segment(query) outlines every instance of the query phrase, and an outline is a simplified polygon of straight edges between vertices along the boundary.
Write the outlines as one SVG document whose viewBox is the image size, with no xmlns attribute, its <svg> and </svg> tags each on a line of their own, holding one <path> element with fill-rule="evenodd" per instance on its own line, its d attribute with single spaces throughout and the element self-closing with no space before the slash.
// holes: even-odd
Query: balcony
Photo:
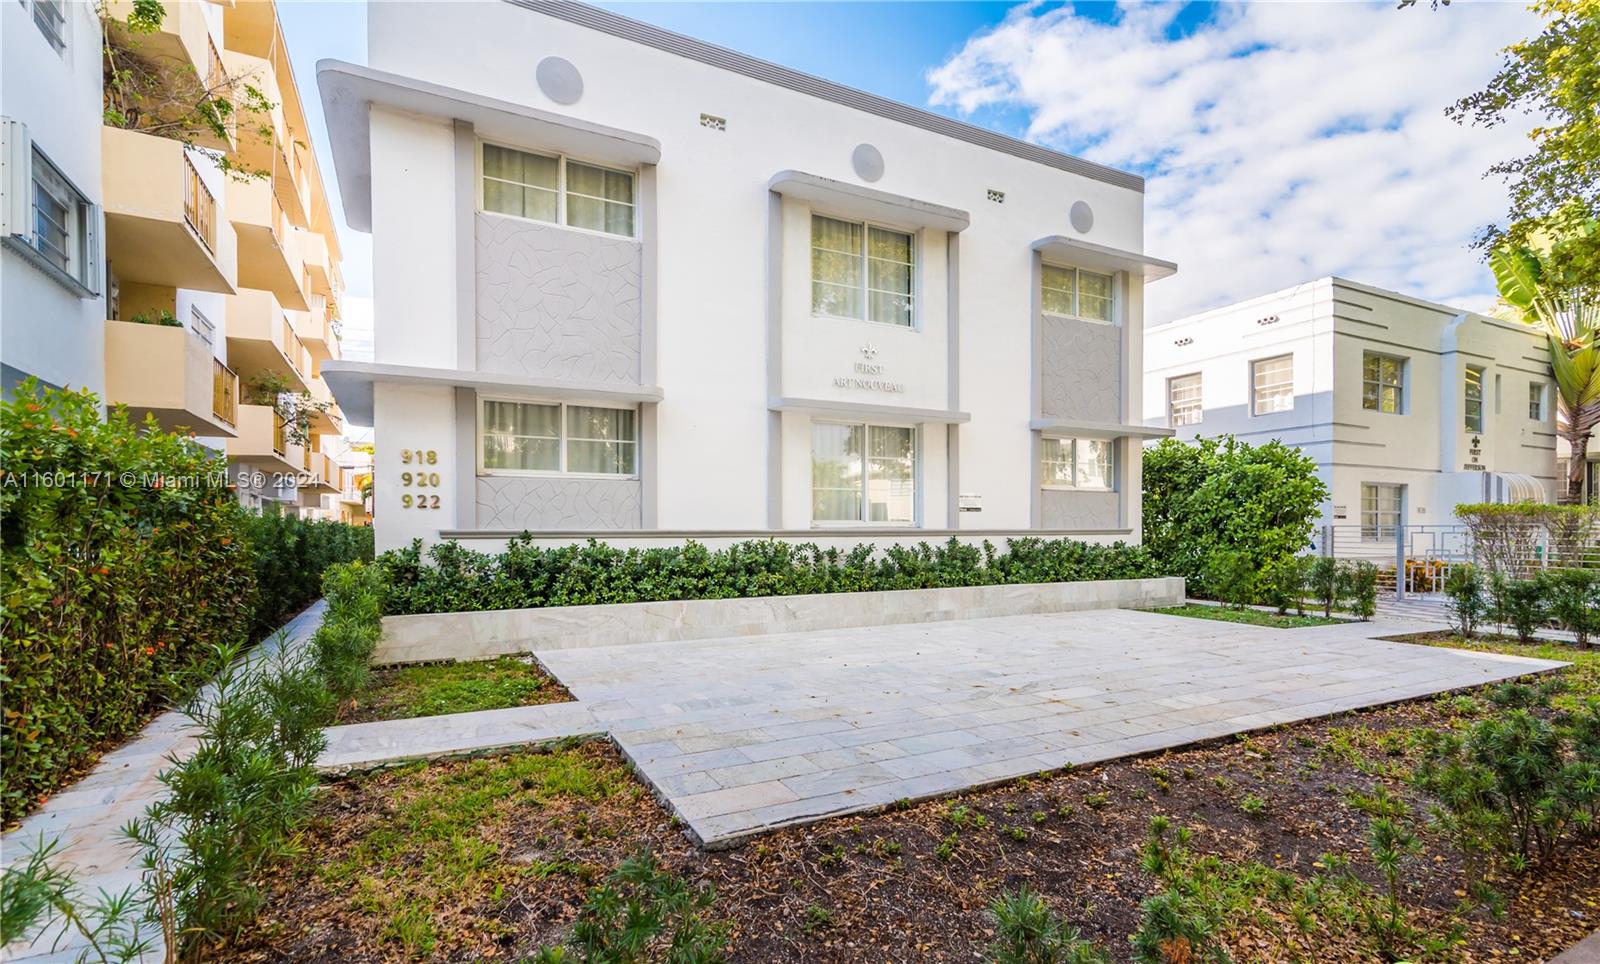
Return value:
<svg viewBox="0 0 1600 964">
<path fill-rule="evenodd" d="M 165 83 L 170 89 L 173 105 L 192 104 L 208 94 L 226 98 L 231 84 L 219 49 L 220 41 L 212 36 L 206 16 L 206 4 L 187 2 L 165 4 L 165 13 L 158 28 L 150 33 L 129 34 L 124 25 L 136 5 L 130 0 L 108 0 L 102 14 L 109 18 L 115 41 L 134 50 L 140 59 L 161 69 Z M 232 136 L 220 137 L 209 131 L 195 130 L 195 146 L 222 151 L 233 150 Z M 161 119 L 176 121 L 182 110 L 173 110 L 174 116 Z"/>
<path fill-rule="evenodd" d="M 272 405 L 240 404 L 237 409 L 236 436 L 228 439 L 227 450 L 229 462 L 249 465 L 267 473 L 292 473 L 300 471 L 298 447 L 288 442 L 286 426 Z"/>
<path fill-rule="evenodd" d="M 311 308 L 308 312 L 295 314 L 295 330 L 312 356 L 320 362 L 340 358 L 340 346 L 334 330 L 335 311 L 331 308 L 332 301 L 322 296 L 314 295 L 310 298 Z"/>
<path fill-rule="evenodd" d="M 245 288 L 229 300 L 226 328 L 229 360 L 248 384 L 261 374 L 269 372 L 287 379 L 293 391 L 306 390 L 311 379 L 311 357 L 276 298 L 270 292 Z"/>
<path fill-rule="evenodd" d="M 238 286 L 271 292 L 285 308 L 304 311 L 309 308 L 303 284 L 303 265 L 295 238 L 287 217 L 269 179 L 253 178 L 248 180 L 229 179 L 226 188 L 226 209 L 237 238 Z"/>
<path fill-rule="evenodd" d="M 310 420 L 310 431 L 322 434 L 337 434 L 343 431 L 342 422 L 342 413 L 329 387 L 320 377 L 314 377 L 308 381 L 308 391 L 314 401 L 320 403 L 326 407 Z"/>
<path fill-rule="evenodd" d="M 121 281 L 232 294 L 236 289 L 237 240 L 233 226 L 218 221 L 216 200 L 181 142 L 134 131 L 102 127 L 104 205 L 107 254 Z"/>
<path fill-rule="evenodd" d="M 340 467 L 321 451 L 312 454 L 310 467 L 308 471 L 310 475 L 310 487 L 321 493 L 338 493 L 341 488 Z"/>
<path fill-rule="evenodd" d="M 110 320 L 105 325 L 105 385 L 107 402 L 126 406 L 132 419 L 142 422 L 147 415 L 154 415 L 165 432 L 193 433 L 205 437 L 231 437 L 235 435 L 238 376 L 213 356 L 210 346 L 186 328 Z"/>
</svg>

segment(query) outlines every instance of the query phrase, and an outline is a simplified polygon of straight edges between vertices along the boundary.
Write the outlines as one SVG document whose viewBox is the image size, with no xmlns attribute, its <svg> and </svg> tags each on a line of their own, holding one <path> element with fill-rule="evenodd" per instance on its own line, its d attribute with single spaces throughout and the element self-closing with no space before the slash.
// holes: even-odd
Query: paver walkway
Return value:
<svg viewBox="0 0 1600 964">
<path fill-rule="evenodd" d="M 549 706 L 471 714 L 448 724 L 438 718 L 335 728 L 324 764 L 355 766 L 365 757 L 391 760 L 444 753 L 450 727 L 474 750 L 557 736 L 564 721 L 570 733 L 606 730 L 703 844 L 714 847 L 768 829 L 1080 764 L 1172 747 L 1276 724 L 1460 688 L 1558 667 L 1561 663 L 1376 641 L 1373 637 L 1417 630 L 1416 623 L 1379 622 L 1284 630 L 1130 611 L 1095 611 L 611 647 L 541 651 L 535 654 L 578 698 L 557 720 Z"/>
<path fill-rule="evenodd" d="M 42 838 L 60 840 L 54 863 L 72 870 L 82 893 L 91 898 L 100 890 L 115 894 L 141 882 L 133 848 L 122 840 L 119 830 L 131 820 L 139 817 L 164 789 L 156 778 L 173 757 L 183 758 L 192 753 L 198 741 L 185 716 L 175 711 L 160 715 L 127 744 L 105 755 L 85 778 L 52 796 L 45 805 L 0 838 L 0 847 L 5 865 L 27 858 Z M 61 927 L 51 924 L 32 942 L 0 948 L 0 960 L 75 961 L 87 943 L 73 933 L 53 948 Z M 273 635 L 248 655 L 252 661 L 276 653 L 281 646 L 293 650 L 305 645 L 320 624 L 326 604 L 320 600 L 283 627 L 283 636 Z M 161 960 L 160 946 L 148 959 Z"/>
</svg>

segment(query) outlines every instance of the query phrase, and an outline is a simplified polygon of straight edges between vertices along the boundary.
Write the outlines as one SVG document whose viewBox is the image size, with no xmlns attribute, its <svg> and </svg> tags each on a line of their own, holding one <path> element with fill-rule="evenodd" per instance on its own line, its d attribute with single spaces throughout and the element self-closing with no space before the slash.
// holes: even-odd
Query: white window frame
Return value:
<svg viewBox="0 0 1600 964">
<path fill-rule="evenodd" d="M 1169 427 L 1176 428 L 1203 424 L 1203 372 L 1193 372 L 1182 375 L 1172 376 L 1167 379 L 1167 414 Z M 1192 417 L 1179 421 L 1174 399 L 1175 383 L 1187 379 L 1195 379 L 1195 396 L 1192 403 L 1193 408 Z"/>
<path fill-rule="evenodd" d="M 103 264 L 100 243 L 100 208 L 32 141 L 22 123 L 0 118 L 6 175 L 3 242 L 48 276 L 81 298 L 98 297 L 103 279 Z M 64 207 L 63 223 L 65 266 L 59 262 L 53 245 L 47 247 L 37 227 L 44 213 L 40 209 L 41 194 Z"/>
<path fill-rule="evenodd" d="M 1408 364 L 1405 357 L 1380 352 L 1363 351 L 1362 360 L 1362 402 L 1363 410 L 1385 415 L 1397 415 L 1406 414 L 1406 384 Z M 1391 388 L 1395 389 L 1396 407 L 1392 412 L 1382 408 L 1384 388 Z M 1397 368 L 1397 377 L 1393 383 L 1383 380 L 1382 362 L 1393 362 Z M 1366 377 L 1366 366 L 1369 359 L 1376 359 L 1379 363 L 1378 379 L 1374 382 Z M 1374 386 L 1377 390 L 1374 403 L 1370 408 L 1367 404 L 1368 397 L 1367 392 L 1368 386 Z"/>
<path fill-rule="evenodd" d="M 1545 383 L 1537 381 L 1529 381 L 1528 414 L 1530 420 L 1542 423 L 1545 419 L 1545 413 L 1547 389 Z"/>
<path fill-rule="evenodd" d="M 1048 490 L 1099 492 L 1117 492 L 1118 453 L 1115 439 L 1045 435 L 1041 437 L 1041 456 L 1035 470 L 1038 474 L 1040 488 Z M 1104 486 L 1079 484 L 1078 480 L 1080 465 L 1079 443 L 1092 441 L 1105 443 L 1107 452 L 1106 471 L 1105 475 L 1107 482 Z M 1070 454 L 1066 460 L 1047 460 L 1053 463 L 1065 462 L 1072 466 L 1071 483 L 1046 479 L 1044 471 L 1046 460 L 1043 456 L 1043 440 L 1059 441 Z"/>
<path fill-rule="evenodd" d="M 1294 378 L 1294 353 L 1286 353 L 1258 359 L 1251 359 L 1249 365 L 1250 415 L 1253 417 L 1292 413 L 1295 405 Z M 1263 410 L 1261 404 L 1263 387 L 1258 384 L 1257 375 L 1258 367 L 1285 360 L 1289 361 L 1288 383 L 1289 391 L 1287 408 Z"/>
<path fill-rule="evenodd" d="M 1463 371 L 1462 391 L 1463 409 L 1462 424 L 1464 431 L 1475 434 L 1483 434 L 1485 430 L 1486 370 L 1483 366 L 1473 365 L 1466 365 Z M 1474 400 L 1477 404 L 1476 426 L 1473 423 L 1473 418 L 1469 407 Z M 1477 396 L 1475 400 L 1470 393 L 1476 373 Z"/>
<path fill-rule="evenodd" d="M 62 0 L 31 0 L 32 8 L 30 12 L 34 25 L 58 54 L 64 54 L 67 44 L 67 28 L 66 3 Z M 49 11 L 42 18 L 41 11 Z"/>
<path fill-rule="evenodd" d="M 476 431 L 476 470 L 478 475 L 581 479 L 634 480 L 640 479 L 642 421 L 638 406 L 621 406 L 562 401 L 557 399 L 492 395 L 480 395 L 478 397 Z M 558 408 L 558 468 L 554 470 L 495 468 L 486 467 L 484 457 L 484 444 L 487 434 L 485 428 L 485 410 L 487 402 L 496 402 L 526 405 L 554 406 Z M 567 471 L 569 434 L 567 412 L 568 407 L 598 408 L 632 412 L 634 416 L 635 437 L 632 441 L 634 456 L 633 473 L 607 473 L 575 472 Z"/>
<path fill-rule="evenodd" d="M 636 240 L 640 237 L 641 208 L 638 195 L 639 171 L 620 168 L 582 158 L 550 151 L 536 150 L 492 140 L 479 140 L 476 155 L 476 182 L 477 208 L 480 213 L 523 220 L 606 238 Z M 557 160 L 557 182 L 554 191 L 557 203 L 556 220 L 548 221 L 486 209 L 484 183 L 490 178 L 485 172 L 484 155 L 487 145 L 520 153 Z M 568 188 L 567 169 L 569 161 L 608 172 L 629 176 L 633 186 L 633 200 L 626 205 L 632 210 L 632 234 L 622 234 L 568 224 L 568 193 L 613 204 L 625 203 L 572 191 Z M 513 184 L 519 187 L 553 190 L 494 177 L 496 181 Z"/>
<path fill-rule="evenodd" d="M 1398 531 L 1405 523 L 1407 488 L 1404 484 L 1362 482 L 1360 492 L 1359 520 L 1361 540 L 1367 542 L 1389 542 L 1394 540 Z M 1393 509 L 1383 509 L 1383 495 L 1391 492 L 1395 498 Z M 1372 490 L 1372 509 L 1368 508 L 1368 491 Z M 1393 515 L 1393 523 L 1385 522 L 1385 516 Z"/>
<path fill-rule="evenodd" d="M 1041 261 L 1037 280 L 1040 311 L 1046 316 L 1056 318 L 1066 318 L 1087 323 L 1117 326 L 1120 318 L 1119 277 L 1118 272 L 1103 272 L 1085 268 L 1078 265 Z M 1073 272 L 1073 312 L 1065 313 L 1049 310 L 1044 307 L 1044 276 L 1046 267 Z M 1110 279 L 1110 310 L 1108 319 L 1100 319 L 1086 316 L 1081 313 L 1082 286 L 1081 277 L 1086 273 Z"/>
<path fill-rule="evenodd" d="M 917 426 L 884 421 L 874 422 L 843 419 L 813 419 L 810 425 L 830 425 L 859 428 L 863 429 L 861 458 L 862 464 L 861 512 L 864 518 L 870 508 L 867 489 L 870 483 L 870 433 L 873 428 L 890 428 L 910 431 L 912 448 L 912 518 L 907 521 L 870 521 L 863 518 L 858 520 L 820 520 L 816 518 L 813 498 L 811 526 L 818 529 L 835 528 L 918 528 L 921 524 L 921 501 L 923 479 L 921 438 Z M 808 468 L 815 463 L 815 448 L 808 441 Z M 814 489 L 808 486 L 808 498 Z"/>
<path fill-rule="evenodd" d="M 921 231 L 887 223 L 852 217 L 817 208 L 809 209 L 807 226 L 810 237 L 807 244 L 808 275 L 810 284 L 807 292 L 812 317 L 864 322 L 883 326 L 902 331 L 917 331 L 921 329 L 920 296 L 919 290 L 921 281 L 920 259 Z M 814 287 L 818 280 L 810 267 L 811 255 L 816 250 L 814 224 L 811 218 L 820 217 L 862 227 L 861 248 L 859 253 L 860 283 L 857 289 L 860 295 L 861 312 L 859 316 L 835 315 L 816 311 Z M 873 228 L 909 237 L 911 282 L 908 297 L 910 304 L 910 324 L 874 319 L 870 317 L 870 295 L 874 292 L 898 296 L 899 292 L 888 292 L 870 287 L 870 233 Z M 823 282 L 837 285 L 837 282 Z"/>
</svg>

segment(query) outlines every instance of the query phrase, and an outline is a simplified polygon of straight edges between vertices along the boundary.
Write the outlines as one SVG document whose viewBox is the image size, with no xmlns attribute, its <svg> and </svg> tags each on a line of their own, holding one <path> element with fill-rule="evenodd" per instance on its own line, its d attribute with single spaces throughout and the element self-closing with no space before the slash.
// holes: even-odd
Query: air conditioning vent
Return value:
<svg viewBox="0 0 1600 964">
<path fill-rule="evenodd" d="M 1005 192 L 994 189 L 987 189 L 986 194 L 987 200 L 994 203 L 1001 204 L 1005 203 Z"/>
<path fill-rule="evenodd" d="M 1173 343 L 1176 347 L 1185 347 L 1193 344 L 1195 340 L 1191 337 L 1183 337 L 1175 340 Z"/>
<path fill-rule="evenodd" d="M 726 131 L 727 123 L 726 118 L 704 113 L 699 114 L 699 121 L 701 126 L 716 131 Z"/>
</svg>

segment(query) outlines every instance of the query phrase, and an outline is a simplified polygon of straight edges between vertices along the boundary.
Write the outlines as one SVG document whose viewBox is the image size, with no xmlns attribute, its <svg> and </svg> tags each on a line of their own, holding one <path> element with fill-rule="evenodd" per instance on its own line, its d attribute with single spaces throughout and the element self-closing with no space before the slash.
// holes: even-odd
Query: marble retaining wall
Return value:
<svg viewBox="0 0 1600 964">
<path fill-rule="evenodd" d="M 384 617 L 384 633 L 373 658 L 375 664 L 481 659 L 530 651 L 700 639 L 1001 616 L 1100 609 L 1149 609 L 1183 604 L 1185 593 L 1182 577 L 1157 578 L 709 600 L 656 602 Z"/>
</svg>

